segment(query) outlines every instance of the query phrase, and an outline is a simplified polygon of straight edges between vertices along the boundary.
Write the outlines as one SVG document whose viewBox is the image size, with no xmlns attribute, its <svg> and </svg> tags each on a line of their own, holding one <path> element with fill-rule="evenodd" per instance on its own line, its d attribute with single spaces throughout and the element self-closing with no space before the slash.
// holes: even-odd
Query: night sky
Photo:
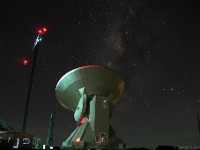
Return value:
<svg viewBox="0 0 200 150">
<path fill-rule="evenodd" d="M 17 131 L 21 131 L 24 109 L 33 56 L 31 52 L 32 47 L 37 35 L 37 29 L 44 26 L 48 28 L 48 32 L 44 36 L 40 45 L 34 79 L 30 102 L 27 126 L 27 131 L 42 139 L 45 144 L 47 135 L 49 117 L 51 112 L 56 112 L 55 117 L 54 144 L 59 146 L 76 127 L 72 112 L 65 109 L 57 102 L 55 95 L 55 87 L 58 81 L 64 74 L 73 69 L 82 66 L 92 64 L 97 64 L 109 67 L 118 72 L 124 78 L 126 90 L 124 97 L 116 104 L 111 123 L 118 136 L 122 138 L 128 147 L 154 147 L 160 145 L 200 145 L 200 136 L 198 131 L 197 116 L 200 112 L 200 1 L 195 0 L 103 0 L 33 0 L 0 0 L 0 68 L 0 118 L 6 121 L 14 127 Z M 28 65 L 23 65 L 23 58 L 29 59 Z"/>
</svg>

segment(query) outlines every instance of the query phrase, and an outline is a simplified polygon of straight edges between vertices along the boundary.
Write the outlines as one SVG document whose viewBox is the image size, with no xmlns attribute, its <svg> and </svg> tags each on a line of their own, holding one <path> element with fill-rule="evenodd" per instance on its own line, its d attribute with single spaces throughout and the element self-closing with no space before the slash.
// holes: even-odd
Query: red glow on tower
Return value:
<svg viewBox="0 0 200 150">
<path fill-rule="evenodd" d="M 47 30 L 47 28 L 43 28 L 43 31 L 46 32 Z"/>
<path fill-rule="evenodd" d="M 43 27 L 43 28 L 38 29 L 38 34 L 42 35 L 43 34 L 46 32 L 47 32 L 47 28 Z"/>
<path fill-rule="evenodd" d="M 28 64 L 28 60 L 26 58 L 25 60 L 24 58 L 23 63 L 24 66 Z"/>
<path fill-rule="evenodd" d="M 42 34 L 42 30 L 38 30 L 38 34 Z"/>
</svg>

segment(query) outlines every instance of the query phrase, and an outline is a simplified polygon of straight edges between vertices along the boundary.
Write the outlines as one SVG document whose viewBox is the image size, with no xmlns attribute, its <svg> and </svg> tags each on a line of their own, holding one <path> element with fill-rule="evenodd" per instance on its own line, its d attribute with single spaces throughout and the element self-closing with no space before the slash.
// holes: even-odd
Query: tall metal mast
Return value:
<svg viewBox="0 0 200 150">
<path fill-rule="evenodd" d="M 24 115 L 23 119 L 22 128 L 22 132 L 26 132 L 27 114 L 28 115 L 29 104 L 31 92 L 32 86 L 34 75 L 35 68 L 36 64 L 37 57 L 39 46 L 39 44 L 42 40 L 42 35 L 48 30 L 45 28 L 41 28 L 43 29 L 38 30 L 38 35 L 35 42 L 32 50 L 34 54 L 32 67 L 30 76 L 29 83 L 28 87 L 26 100 L 25 105 Z"/>
<path fill-rule="evenodd" d="M 46 144 L 48 147 L 53 146 L 53 136 L 54 126 L 55 116 L 55 112 L 51 113 L 51 114 L 49 122 L 48 135 L 46 142 Z"/>
</svg>

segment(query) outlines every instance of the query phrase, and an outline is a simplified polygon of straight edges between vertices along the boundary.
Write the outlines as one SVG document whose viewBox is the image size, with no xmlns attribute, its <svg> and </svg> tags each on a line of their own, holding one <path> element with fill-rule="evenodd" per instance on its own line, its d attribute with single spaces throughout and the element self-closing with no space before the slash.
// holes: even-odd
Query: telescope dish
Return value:
<svg viewBox="0 0 200 150">
<path fill-rule="evenodd" d="M 107 97 L 111 95 L 111 103 L 114 104 L 120 99 L 124 93 L 124 82 L 122 78 L 115 72 L 108 68 L 102 66 L 96 65 L 87 65 L 89 66 L 85 66 L 77 68 L 65 74 L 58 82 L 55 89 L 56 93 L 56 97 L 59 102 L 63 107 L 72 111 L 75 111 L 81 97 L 79 90 L 80 89 L 84 87 L 85 87 L 86 92 L 89 96 L 98 95 L 105 97 Z"/>
</svg>

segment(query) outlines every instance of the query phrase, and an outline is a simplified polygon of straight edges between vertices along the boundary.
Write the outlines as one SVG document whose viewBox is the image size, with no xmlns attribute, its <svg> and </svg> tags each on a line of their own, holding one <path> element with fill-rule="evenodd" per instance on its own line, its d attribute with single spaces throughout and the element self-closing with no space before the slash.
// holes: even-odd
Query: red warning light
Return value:
<svg viewBox="0 0 200 150">
<path fill-rule="evenodd" d="M 38 30 L 38 34 L 42 35 L 43 34 L 46 32 L 47 32 L 47 28 L 43 27 L 45 28 L 42 28 Z"/>
<path fill-rule="evenodd" d="M 38 30 L 38 34 L 42 34 L 42 30 Z"/>
<path fill-rule="evenodd" d="M 28 64 L 28 60 L 26 58 L 25 60 L 24 58 L 23 63 L 24 66 Z"/>
<path fill-rule="evenodd" d="M 47 30 L 47 28 L 43 28 L 43 31 L 46 32 Z"/>
</svg>

